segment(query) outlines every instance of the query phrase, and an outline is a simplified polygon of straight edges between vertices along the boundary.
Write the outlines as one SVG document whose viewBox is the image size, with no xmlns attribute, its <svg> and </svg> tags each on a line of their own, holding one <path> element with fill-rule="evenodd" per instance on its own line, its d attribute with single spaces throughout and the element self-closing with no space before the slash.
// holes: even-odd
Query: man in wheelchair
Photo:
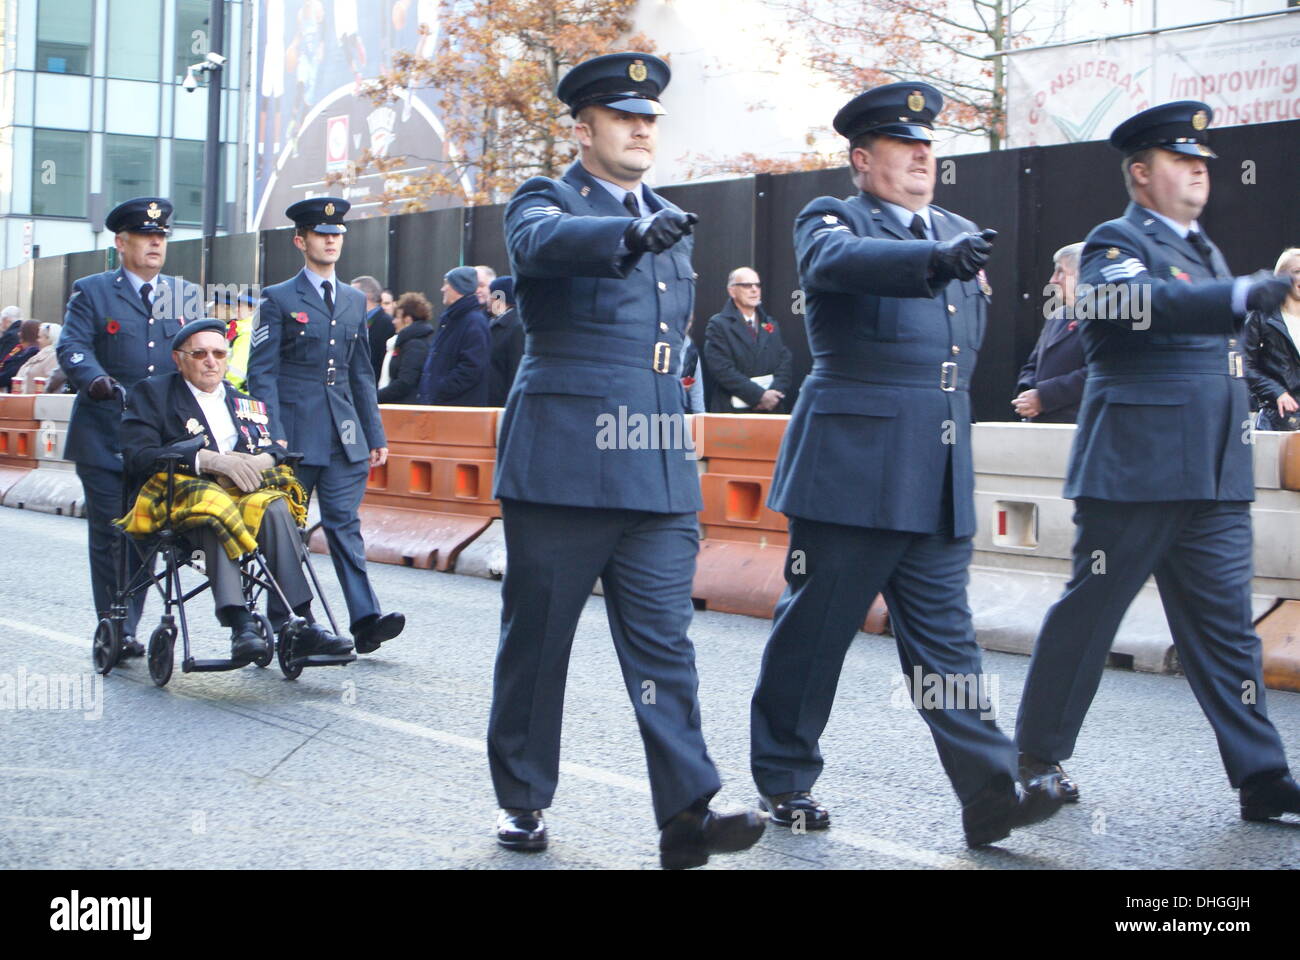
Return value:
<svg viewBox="0 0 1300 960">
<path fill-rule="evenodd" d="M 310 606 L 313 595 L 303 571 L 299 525 L 306 520 L 306 497 L 285 461 L 290 455 L 270 439 L 265 406 L 224 381 L 230 353 L 225 322 L 202 318 L 184 325 L 171 343 L 178 372 L 157 375 L 139 382 L 130 392 L 123 415 L 121 439 L 126 472 L 132 486 L 140 489 L 132 510 L 121 524 L 129 535 L 148 535 L 166 524 L 167 479 L 156 466 L 170 445 L 204 435 L 204 446 L 176 462 L 171 521 L 201 553 L 220 623 L 231 630 L 231 661 L 247 663 L 269 655 L 268 647 L 245 603 L 239 558 L 259 547 L 293 614 L 308 622 L 294 638 L 294 656 L 348 654 L 354 645 L 314 622 Z M 267 615 L 276 631 L 291 614 L 275 591 L 269 591 Z"/>
</svg>

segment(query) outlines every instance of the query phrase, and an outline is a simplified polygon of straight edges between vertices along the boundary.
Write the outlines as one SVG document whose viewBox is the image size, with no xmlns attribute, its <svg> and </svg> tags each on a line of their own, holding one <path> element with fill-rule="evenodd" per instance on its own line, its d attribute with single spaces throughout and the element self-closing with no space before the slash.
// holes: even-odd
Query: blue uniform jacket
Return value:
<svg viewBox="0 0 1300 960">
<path fill-rule="evenodd" d="M 929 534 L 951 529 L 954 537 L 974 534 L 969 384 L 985 329 L 989 298 L 976 280 L 934 284 L 926 277 L 934 240 L 917 240 L 875 198 L 866 193 L 847 199 L 817 198 L 797 217 L 794 237 L 814 367 L 802 388 L 781 447 L 769 496 L 770 507 L 796 517 L 854 526 Z M 932 205 L 932 230 L 940 241 L 977 228 L 970 221 Z"/>
<path fill-rule="evenodd" d="M 337 284 L 333 315 L 327 314 L 325 304 L 303 270 L 289 280 L 264 289 L 251 341 L 247 376 L 249 392 L 267 404 L 273 439 L 288 441 L 289 451 L 302 453 L 304 466 L 329 466 L 335 435 L 351 463 L 368 459 L 369 450 L 387 446 L 380 415 L 366 323 L 364 295 L 346 284 Z"/>
<path fill-rule="evenodd" d="M 1247 388 L 1242 373 L 1242 319 L 1231 310 L 1233 282 L 1221 252 L 1213 248 L 1214 272 L 1204 265 L 1193 247 L 1162 222 L 1132 203 L 1123 217 L 1099 225 L 1089 234 L 1081 260 L 1076 315 L 1089 367 L 1063 496 L 1070 499 L 1085 497 L 1115 501 L 1254 500 L 1254 482 Z M 1085 285 L 1125 285 L 1130 297 L 1130 316 L 1112 316 L 1120 311 L 1092 309 L 1106 301 L 1100 296 L 1088 297 Z M 1145 300 L 1145 316 L 1138 316 L 1134 304 Z"/>
<path fill-rule="evenodd" d="M 93 380 L 107 374 L 129 390 L 148 376 L 176 371 L 171 355 L 171 339 L 185 319 L 201 317 L 203 309 L 202 291 L 194 284 L 160 274 L 153 282 L 153 316 L 149 315 L 124 270 L 118 269 L 77 279 L 73 285 L 56 354 L 69 381 L 78 391 L 71 415 L 65 449 L 67 458 L 82 465 L 119 471 L 123 469 L 120 441 L 121 401 L 115 396 L 103 401 L 92 400 L 85 391 Z"/>
<path fill-rule="evenodd" d="M 505 227 L 519 313 L 526 333 L 525 351 L 503 415 L 494 495 L 539 503 L 671 513 L 696 512 L 702 507 L 696 462 L 692 459 L 678 371 L 684 336 L 694 305 L 693 241 L 689 236 L 661 255 L 629 255 L 621 242 L 631 215 L 576 162 L 561 180 L 534 178 L 521 185 L 506 208 Z M 653 211 L 673 205 L 647 189 L 647 202 Z"/>
</svg>

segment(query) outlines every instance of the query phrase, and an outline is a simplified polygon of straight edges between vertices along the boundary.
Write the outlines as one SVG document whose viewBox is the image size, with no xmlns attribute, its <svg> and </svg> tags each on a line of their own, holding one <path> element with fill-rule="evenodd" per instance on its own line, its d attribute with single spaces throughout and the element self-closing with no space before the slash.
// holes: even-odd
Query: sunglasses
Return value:
<svg viewBox="0 0 1300 960">
<path fill-rule="evenodd" d="M 215 360 L 221 361 L 226 359 L 229 355 L 229 351 L 225 349 L 201 350 L 187 351 L 183 350 L 179 352 L 197 361 L 205 360 L 209 355 Z"/>
</svg>

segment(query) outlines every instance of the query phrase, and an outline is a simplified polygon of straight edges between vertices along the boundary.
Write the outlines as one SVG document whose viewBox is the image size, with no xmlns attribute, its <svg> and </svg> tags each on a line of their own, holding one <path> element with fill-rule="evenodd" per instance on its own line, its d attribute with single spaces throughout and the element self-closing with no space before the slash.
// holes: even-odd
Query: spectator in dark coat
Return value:
<svg viewBox="0 0 1300 960">
<path fill-rule="evenodd" d="M 426 297 L 417 292 L 407 292 L 396 301 L 394 312 L 394 325 L 397 331 L 393 347 L 386 359 L 385 381 L 378 391 L 378 402 L 417 404 L 418 388 L 434 333 L 432 322 L 432 306 Z"/>
<path fill-rule="evenodd" d="M 475 294 L 479 276 L 473 267 L 459 267 L 448 272 L 441 287 L 444 309 L 425 364 L 418 392 L 419 403 L 425 404 L 463 406 L 486 406 L 488 401 L 488 371 L 490 355 L 488 322 Z"/>
<path fill-rule="evenodd" d="M 383 289 L 378 281 L 373 276 L 359 276 L 350 283 L 366 297 L 365 320 L 367 329 L 371 361 L 377 383 L 380 377 L 382 366 L 386 356 L 388 341 L 394 336 L 395 328 L 392 316 L 383 309 L 381 302 Z"/>
<path fill-rule="evenodd" d="M 761 305 L 761 285 L 757 273 L 747 266 L 732 271 L 728 279 L 729 303 L 708 321 L 705 337 L 704 358 L 713 383 L 709 404 L 710 411 L 720 413 L 781 413 L 783 399 L 792 387 L 792 358 L 773 322 Z"/>
<path fill-rule="evenodd" d="M 7 355 L 17 343 L 23 317 L 23 310 L 14 304 L 0 310 L 0 361 Z"/>
<path fill-rule="evenodd" d="M 40 322 L 35 320 L 26 320 L 21 323 L 18 341 L 0 361 L 0 392 L 8 392 L 15 374 L 31 359 L 39 352 L 38 335 L 40 331 Z"/>
<path fill-rule="evenodd" d="M 1267 314 L 1255 310 L 1248 314 L 1243 331 L 1245 350 L 1245 373 L 1251 392 L 1252 406 L 1259 411 L 1258 430 L 1291 431 L 1300 429 L 1300 326 L 1300 247 L 1283 251 L 1275 267 L 1275 275 L 1289 277 L 1293 284 L 1291 292 L 1279 308 Z"/>
<path fill-rule="evenodd" d="M 1072 314 L 1080 256 L 1085 245 L 1080 242 L 1065 246 L 1054 254 L 1054 272 L 1050 281 L 1054 296 L 1061 304 L 1046 322 L 1036 344 L 1018 378 L 1017 394 L 1010 403 L 1023 420 L 1040 423 L 1074 423 L 1077 417 L 1087 373 L 1083 346 Z"/>
<path fill-rule="evenodd" d="M 489 374 L 488 406 L 504 406 L 524 351 L 525 334 L 515 306 L 513 278 L 507 276 L 491 280 L 488 307 L 491 317 L 490 325 L 491 355 Z"/>
</svg>

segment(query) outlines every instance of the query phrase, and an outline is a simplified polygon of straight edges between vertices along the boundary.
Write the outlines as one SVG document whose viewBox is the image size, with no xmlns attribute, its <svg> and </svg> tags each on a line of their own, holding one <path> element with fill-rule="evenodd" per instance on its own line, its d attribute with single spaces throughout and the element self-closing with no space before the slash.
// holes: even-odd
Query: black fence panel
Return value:
<svg viewBox="0 0 1300 960">
<path fill-rule="evenodd" d="M 209 247 L 209 259 L 205 276 L 209 284 L 227 285 L 232 284 L 251 287 L 258 285 L 257 265 L 259 234 L 253 233 L 231 235 L 212 238 Z"/>
<path fill-rule="evenodd" d="M 435 316 L 441 309 L 440 289 L 446 272 L 462 264 L 462 249 L 464 214 L 462 209 L 453 208 L 406 215 L 396 218 L 395 254 L 391 263 L 389 284 L 396 296 L 409 291 L 423 292 L 434 306 Z"/>
<path fill-rule="evenodd" d="M 67 266 L 65 281 L 64 302 L 70 296 L 72 284 L 80 278 L 104 272 L 108 269 L 108 254 L 106 249 L 69 254 L 66 256 Z M 58 320 L 62 322 L 63 316 L 61 311 Z M 48 319 L 57 319 L 53 317 Z"/>
<path fill-rule="evenodd" d="M 464 261 L 466 265 L 486 265 L 495 270 L 499 276 L 509 275 L 511 271 L 504 236 L 504 204 L 466 209 L 464 223 Z"/>
<path fill-rule="evenodd" d="M 344 238 L 342 253 L 336 267 L 336 275 L 340 283 L 350 283 L 358 276 L 369 275 L 379 280 L 381 287 L 386 285 L 384 278 L 389 274 L 389 234 L 394 219 L 387 216 L 350 221 L 347 225 L 348 231 Z"/>
<path fill-rule="evenodd" d="M 33 262 L 33 278 L 31 310 L 26 314 L 27 318 L 45 321 L 62 321 L 65 313 L 67 282 L 66 278 L 67 268 L 66 259 L 62 257 L 40 258 Z"/>
<path fill-rule="evenodd" d="M 294 244 L 294 228 L 287 227 L 261 232 L 261 248 L 260 281 L 263 288 L 289 279 L 302 270 L 304 264 L 303 255 Z"/>
</svg>

